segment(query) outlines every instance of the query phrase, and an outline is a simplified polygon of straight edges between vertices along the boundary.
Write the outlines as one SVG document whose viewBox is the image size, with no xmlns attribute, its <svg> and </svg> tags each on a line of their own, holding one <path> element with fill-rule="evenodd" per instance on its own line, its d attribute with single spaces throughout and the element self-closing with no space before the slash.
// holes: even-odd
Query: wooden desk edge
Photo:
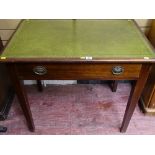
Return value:
<svg viewBox="0 0 155 155">
<path fill-rule="evenodd" d="M 97 58 L 90 60 L 75 58 L 6 58 L 2 59 L 1 57 L 0 62 L 1 63 L 155 63 L 155 58 L 145 59 L 140 59 L 134 58 L 136 59 L 120 58 L 122 59 L 118 58 L 114 59 L 108 58 Z"/>
</svg>

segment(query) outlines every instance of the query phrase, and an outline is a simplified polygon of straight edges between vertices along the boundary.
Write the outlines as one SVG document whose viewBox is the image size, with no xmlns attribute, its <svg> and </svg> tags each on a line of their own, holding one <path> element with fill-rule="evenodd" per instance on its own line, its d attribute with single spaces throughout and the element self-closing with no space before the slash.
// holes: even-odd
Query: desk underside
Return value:
<svg viewBox="0 0 155 155">
<path fill-rule="evenodd" d="M 80 58 L 88 56 L 95 58 L 127 58 L 131 59 L 134 58 L 138 58 L 143 59 L 144 57 L 155 58 L 155 54 L 137 28 L 132 20 L 24 20 L 19 27 L 17 31 L 8 45 L 1 56 L 1 57 L 12 58 Z"/>
</svg>

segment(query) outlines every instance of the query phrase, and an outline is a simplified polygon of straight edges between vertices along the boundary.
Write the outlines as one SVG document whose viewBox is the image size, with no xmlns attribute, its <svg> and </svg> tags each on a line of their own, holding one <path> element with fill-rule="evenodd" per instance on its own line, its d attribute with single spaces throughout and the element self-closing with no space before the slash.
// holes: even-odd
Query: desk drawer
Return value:
<svg viewBox="0 0 155 155">
<path fill-rule="evenodd" d="M 17 73 L 21 79 L 41 79 L 66 80 L 70 80 L 77 79 L 75 80 L 86 79 L 84 80 L 89 79 L 95 80 L 104 79 L 114 80 L 115 79 L 119 80 L 124 79 L 138 79 L 141 68 L 141 64 L 103 64 L 97 63 L 99 64 L 89 63 L 84 63 L 86 64 L 78 63 L 55 63 L 51 64 L 47 63 L 44 64 L 38 63 L 31 64 L 20 64 L 16 65 Z"/>
</svg>

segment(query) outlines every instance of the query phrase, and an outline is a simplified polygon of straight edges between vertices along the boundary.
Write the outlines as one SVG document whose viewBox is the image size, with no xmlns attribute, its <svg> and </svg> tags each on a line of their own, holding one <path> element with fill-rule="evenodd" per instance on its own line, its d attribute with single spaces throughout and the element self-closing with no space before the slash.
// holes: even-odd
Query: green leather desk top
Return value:
<svg viewBox="0 0 155 155">
<path fill-rule="evenodd" d="M 141 34 L 132 20 L 24 20 L 21 24 L 2 54 L 0 58 L 64 58 L 79 58 L 81 59 L 86 57 L 99 58 L 145 58 L 143 57 L 155 58 L 155 53 L 149 45 Z"/>
</svg>

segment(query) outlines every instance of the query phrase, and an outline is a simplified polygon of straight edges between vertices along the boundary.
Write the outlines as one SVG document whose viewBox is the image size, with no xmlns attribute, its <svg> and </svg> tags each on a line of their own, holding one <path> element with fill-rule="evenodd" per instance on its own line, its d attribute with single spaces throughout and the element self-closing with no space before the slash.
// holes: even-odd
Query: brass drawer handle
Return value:
<svg viewBox="0 0 155 155">
<path fill-rule="evenodd" d="M 45 67 L 41 66 L 37 66 L 33 68 L 33 72 L 38 75 L 45 75 L 47 73 L 47 69 Z"/>
<path fill-rule="evenodd" d="M 121 66 L 114 66 L 112 69 L 113 76 L 114 75 L 119 75 L 123 73 L 124 72 L 124 68 Z"/>
</svg>

